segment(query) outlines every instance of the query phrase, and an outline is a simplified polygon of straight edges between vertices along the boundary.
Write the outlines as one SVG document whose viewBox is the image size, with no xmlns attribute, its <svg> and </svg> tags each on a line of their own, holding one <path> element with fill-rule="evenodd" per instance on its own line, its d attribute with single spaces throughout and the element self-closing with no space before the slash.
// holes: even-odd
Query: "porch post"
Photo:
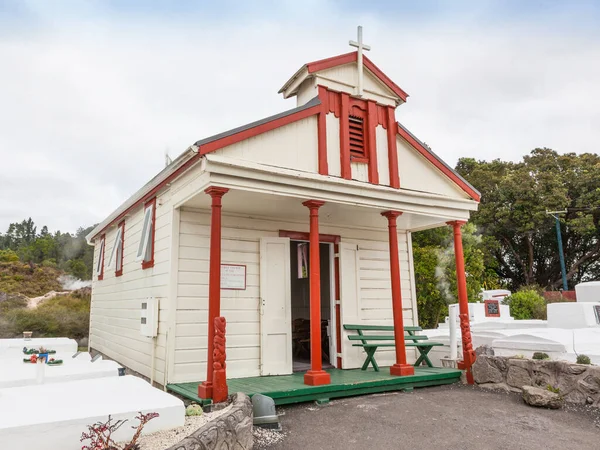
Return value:
<svg viewBox="0 0 600 450">
<path fill-rule="evenodd" d="M 458 362 L 458 368 L 466 371 L 467 383 L 474 384 L 472 370 L 472 366 L 475 361 L 476 357 L 475 353 L 472 347 L 472 341 L 470 329 L 467 288 L 464 261 L 461 226 L 467 222 L 464 221 L 453 221 L 447 223 L 453 227 L 457 283 L 459 306 L 459 315 L 462 339 L 463 355 L 463 360 Z"/>
<path fill-rule="evenodd" d="M 414 367 L 407 363 L 406 357 L 401 292 L 398 237 L 397 236 L 397 217 L 403 213 L 396 211 L 387 211 L 380 214 L 388 219 L 390 266 L 392 297 L 396 359 L 396 363 L 390 367 L 390 374 L 398 376 L 414 375 Z"/>
<path fill-rule="evenodd" d="M 208 339 L 207 370 L 206 381 L 203 381 L 198 387 L 198 396 L 205 399 L 212 398 L 213 394 L 213 363 L 214 341 L 215 330 L 214 325 L 215 318 L 220 316 L 220 287 L 221 265 L 221 220 L 222 196 L 230 190 L 226 188 L 214 187 L 210 187 L 205 190 L 206 194 L 210 195 L 212 200 L 211 209 L 210 263 L 209 270 L 209 294 L 208 317 Z"/>
<path fill-rule="evenodd" d="M 304 376 L 304 383 L 313 386 L 330 384 L 330 374 L 322 370 L 321 327 L 321 302 L 320 269 L 319 234 L 318 213 L 319 208 L 325 203 L 321 201 L 310 200 L 302 203 L 310 209 L 310 233 L 309 242 L 310 264 L 309 280 L 310 288 L 310 333 L 311 355 L 311 369 L 306 372 Z"/>
</svg>

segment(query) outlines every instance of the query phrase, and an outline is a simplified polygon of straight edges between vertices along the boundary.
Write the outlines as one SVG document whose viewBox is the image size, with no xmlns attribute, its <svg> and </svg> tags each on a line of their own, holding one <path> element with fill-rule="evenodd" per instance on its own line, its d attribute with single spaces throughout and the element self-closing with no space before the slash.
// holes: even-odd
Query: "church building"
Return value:
<svg viewBox="0 0 600 450">
<path fill-rule="evenodd" d="M 360 28 L 356 51 L 303 64 L 278 91 L 296 106 L 278 114 L 198 140 L 106 218 L 86 238 L 95 247 L 89 346 L 161 385 L 199 381 L 199 398 L 211 398 L 214 318 L 222 315 L 226 320 L 226 362 L 228 379 L 302 373 L 308 387 L 331 383 L 328 369 L 359 369 L 365 359 L 364 351 L 349 340 L 344 324 L 394 325 L 395 345 L 377 350 L 377 360 L 391 376 L 411 376 L 416 356 L 414 348 L 404 348 L 404 326 L 418 325 L 411 232 L 438 227 L 452 227 L 454 231 L 460 301 L 466 305 L 466 287 L 462 262 L 461 226 L 477 208 L 481 194 L 396 119 L 396 112 L 408 99 L 408 94 L 366 56 Z M 463 341 L 469 337 L 468 319 L 462 329 Z M 474 356 L 466 355 L 463 367 L 467 369 Z"/>
</svg>

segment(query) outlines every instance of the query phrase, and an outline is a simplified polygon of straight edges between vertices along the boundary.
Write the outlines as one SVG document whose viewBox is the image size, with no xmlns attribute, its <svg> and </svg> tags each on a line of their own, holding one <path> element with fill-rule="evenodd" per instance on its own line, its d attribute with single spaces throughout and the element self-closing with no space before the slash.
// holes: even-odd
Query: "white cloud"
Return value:
<svg viewBox="0 0 600 450">
<path fill-rule="evenodd" d="M 162 168 L 166 148 L 174 158 L 196 140 L 295 106 L 294 100 L 283 101 L 277 94 L 278 89 L 303 63 L 349 51 L 347 41 L 353 37 L 359 20 L 365 27 L 365 40 L 374 47 L 368 56 L 411 95 L 396 117 L 452 165 L 460 157 L 517 159 L 536 146 L 549 146 L 561 152 L 595 152 L 600 132 L 595 124 L 600 123 L 600 37 L 522 22 L 509 25 L 478 23 L 478 16 L 433 22 L 336 13 L 325 24 L 311 17 L 318 8 L 313 5 L 272 20 L 257 16 L 216 21 L 195 17 L 173 20 L 156 20 L 146 17 L 132 21 L 87 11 L 85 21 L 69 16 L 61 21 L 48 22 L 45 10 L 38 10 L 39 27 L 0 34 L 0 60 L 5 70 L 0 71 L 0 232 L 11 222 L 31 216 L 38 224 L 65 231 L 98 222 Z"/>
</svg>

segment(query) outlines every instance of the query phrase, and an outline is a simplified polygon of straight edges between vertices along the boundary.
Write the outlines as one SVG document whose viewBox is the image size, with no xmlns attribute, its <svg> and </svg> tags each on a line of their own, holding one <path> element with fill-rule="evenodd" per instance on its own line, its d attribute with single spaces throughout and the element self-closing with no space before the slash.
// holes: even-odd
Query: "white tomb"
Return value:
<svg viewBox="0 0 600 450">
<path fill-rule="evenodd" d="M 22 355 L 22 351 L 24 347 L 38 349 L 41 347 L 59 352 L 64 352 L 72 355 L 78 351 L 78 347 L 77 343 L 74 339 L 64 338 L 33 338 L 28 340 L 21 338 L 17 338 L 15 339 L 0 339 L 0 356 Z"/>
<path fill-rule="evenodd" d="M 152 420 L 144 427 L 144 434 L 183 426 L 185 418 L 185 410 L 183 402 L 177 398 L 151 386 L 145 380 L 132 376 L 121 376 L 12 388 L 0 389 L 0 449 L 72 450 L 79 450 L 83 446 L 80 442 L 81 433 L 87 430 L 87 426 L 99 421 L 106 421 L 110 414 L 115 420 L 129 419 L 113 436 L 118 441 L 130 439 L 135 431 L 131 427 L 139 424 L 135 418 L 139 411 L 144 413 L 155 412 L 160 416 Z"/>
<path fill-rule="evenodd" d="M 507 291 L 484 291 L 482 296 L 483 302 L 469 303 L 469 313 L 473 348 L 485 345 L 491 346 L 497 356 L 521 356 L 530 357 L 536 352 L 545 352 L 553 359 L 560 359 L 575 362 L 578 355 L 584 354 L 590 357 L 592 363 L 600 364 L 600 281 L 580 283 L 576 286 L 577 302 L 553 303 L 547 305 L 547 320 L 516 320 L 510 316 L 510 309 L 508 305 L 502 305 L 499 297 L 503 299 Z M 451 316 L 456 317 L 454 328 L 449 317 L 436 329 L 422 331 L 431 339 L 445 346 L 434 347 L 429 354 L 434 365 L 441 365 L 456 355 L 462 355 L 462 343 L 458 315 L 453 310 L 458 309 L 458 305 L 450 305 Z M 457 352 L 453 352 L 453 344 L 451 328 L 455 329 Z"/>
<path fill-rule="evenodd" d="M 72 360 L 69 356 L 69 359 L 64 359 L 62 365 L 55 366 L 41 363 L 24 363 L 20 357 L 16 363 L 10 363 L 5 365 L 3 360 L 0 369 L 0 388 L 5 388 L 64 382 L 93 378 L 114 377 L 118 376 L 120 365 L 114 361 L 106 360 L 99 360 L 94 362 L 86 361 L 78 361 Z M 40 377 L 39 371 L 43 372 Z"/>
</svg>

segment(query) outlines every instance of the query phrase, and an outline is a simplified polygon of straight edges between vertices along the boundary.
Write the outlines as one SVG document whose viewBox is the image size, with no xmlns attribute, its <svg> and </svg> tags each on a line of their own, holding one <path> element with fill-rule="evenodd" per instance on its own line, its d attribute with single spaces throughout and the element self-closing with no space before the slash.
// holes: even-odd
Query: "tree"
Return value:
<svg viewBox="0 0 600 450">
<path fill-rule="evenodd" d="M 458 297 L 456 277 L 456 268 L 452 232 L 449 226 L 413 233 L 413 252 L 419 325 L 424 328 L 435 328 L 447 313 L 449 304 L 456 303 Z M 498 287 L 498 280 L 495 272 L 486 266 L 485 248 L 480 235 L 476 234 L 476 227 L 470 223 L 463 227 L 463 244 L 467 285 L 467 290 L 469 301 L 476 301 L 482 288 L 493 288 Z"/>
<path fill-rule="evenodd" d="M 549 210 L 567 210 L 567 214 L 561 216 L 562 235 L 569 285 L 573 287 L 576 283 L 600 276 L 600 156 L 593 154 L 578 155 L 571 153 L 560 155 L 549 148 L 537 148 L 517 163 L 496 160 L 489 162 L 466 158 L 460 159 L 456 170 L 482 193 L 482 200 L 478 211 L 472 215 L 472 221 L 481 231 L 486 251 L 495 262 L 493 269 L 512 291 L 526 285 L 537 285 L 549 288 L 558 288 L 561 284 L 561 273 L 554 219 L 545 212 Z"/>
</svg>

